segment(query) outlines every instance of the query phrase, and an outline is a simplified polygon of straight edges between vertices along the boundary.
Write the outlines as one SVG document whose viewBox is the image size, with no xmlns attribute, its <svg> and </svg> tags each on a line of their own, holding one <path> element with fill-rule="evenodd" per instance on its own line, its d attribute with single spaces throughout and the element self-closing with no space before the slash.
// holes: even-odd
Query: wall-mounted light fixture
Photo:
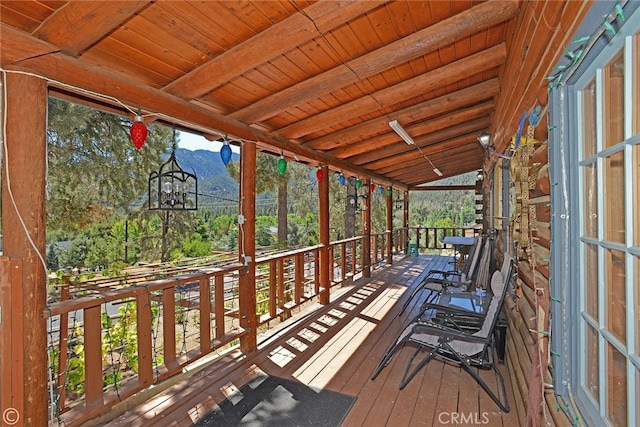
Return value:
<svg viewBox="0 0 640 427">
<path fill-rule="evenodd" d="M 491 143 L 491 135 L 485 130 L 483 130 L 483 131 L 477 138 L 479 142 L 484 149 L 487 155 L 488 158 L 490 150 L 491 149 L 495 148 L 494 147 Z"/>
<path fill-rule="evenodd" d="M 389 125 L 395 132 L 397 134 L 409 145 L 413 145 L 416 143 L 413 139 L 400 124 L 397 120 L 393 120 L 389 122 Z"/>
</svg>

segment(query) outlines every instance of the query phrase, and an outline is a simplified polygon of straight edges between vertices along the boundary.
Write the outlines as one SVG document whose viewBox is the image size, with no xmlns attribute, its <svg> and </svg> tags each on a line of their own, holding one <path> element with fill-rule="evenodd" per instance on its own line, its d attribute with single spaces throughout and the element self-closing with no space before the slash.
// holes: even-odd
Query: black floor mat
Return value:
<svg viewBox="0 0 640 427">
<path fill-rule="evenodd" d="M 314 426 L 335 427 L 339 426 L 355 401 L 355 397 L 328 390 L 316 390 L 298 382 L 276 377 L 259 377 L 246 385 L 236 394 L 231 396 L 197 422 L 195 426 L 248 426 L 255 427 L 270 426 L 277 427 Z"/>
</svg>

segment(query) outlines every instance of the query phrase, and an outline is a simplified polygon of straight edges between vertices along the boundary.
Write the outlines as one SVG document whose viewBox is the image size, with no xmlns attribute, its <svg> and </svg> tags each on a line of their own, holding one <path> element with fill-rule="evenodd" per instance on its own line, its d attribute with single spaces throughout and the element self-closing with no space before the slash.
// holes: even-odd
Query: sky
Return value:
<svg viewBox="0 0 640 427">
<path fill-rule="evenodd" d="M 215 152 L 219 152 L 222 145 L 222 143 L 215 141 L 209 141 L 202 136 L 186 132 L 180 131 L 179 138 L 178 147 L 189 150 L 194 151 L 199 149 L 212 151 Z M 232 145 L 231 146 L 233 153 L 239 153 L 239 147 Z"/>
</svg>

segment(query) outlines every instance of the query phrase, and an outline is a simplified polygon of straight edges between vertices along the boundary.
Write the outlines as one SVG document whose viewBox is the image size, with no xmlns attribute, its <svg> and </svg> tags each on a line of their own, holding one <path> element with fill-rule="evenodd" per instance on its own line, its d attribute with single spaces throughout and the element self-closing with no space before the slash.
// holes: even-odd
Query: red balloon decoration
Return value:
<svg viewBox="0 0 640 427">
<path fill-rule="evenodd" d="M 320 181 L 323 179 L 323 170 L 319 167 L 318 169 L 317 167 L 316 174 L 317 180 Z"/>
<path fill-rule="evenodd" d="M 370 183 L 370 191 L 372 194 L 375 190 L 375 185 L 372 181 L 372 183 Z"/>
<path fill-rule="evenodd" d="M 136 115 L 132 124 L 130 128 L 130 133 L 131 139 L 134 145 L 138 150 L 142 148 L 146 141 L 148 133 L 144 120 L 140 114 Z"/>
</svg>

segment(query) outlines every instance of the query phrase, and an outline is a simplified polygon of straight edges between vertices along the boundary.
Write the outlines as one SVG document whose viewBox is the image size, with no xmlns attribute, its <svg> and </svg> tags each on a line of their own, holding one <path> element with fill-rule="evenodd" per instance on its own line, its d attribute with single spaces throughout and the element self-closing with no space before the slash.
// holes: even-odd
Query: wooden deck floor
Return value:
<svg viewBox="0 0 640 427">
<path fill-rule="evenodd" d="M 423 255 L 396 259 L 392 266 L 374 271 L 370 279 L 362 279 L 333 292 L 331 305 L 307 308 L 295 318 L 282 324 L 277 333 L 261 342 L 259 351 L 249 356 L 234 351 L 224 355 L 200 371 L 177 382 L 159 394 L 137 405 L 127 403 L 129 410 L 103 426 L 189 426 L 258 375 L 269 375 L 295 380 L 312 387 L 330 390 L 358 397 L 342 423 L 343 427 L 470 425 L 510 426 L 519 425 L 513 398 L 507 365 L 500 366 L 507 385 L 512 411 L 506 415 L 478 386 L 469 375 L 456 366 L 433 359 L 402 392 L 398 386 L 406 362 L 412 351 L 408 348 L 402 348 L 374 382 L 370 380 L 370 375 L 383 354 L 412 316 L 410 309 L 398 318 L 401 307 L 419 276 L 431 268 L 442 268 L 450 258 Z M 489 381 L 495 381 L 492 371 L 483 372 Z"/>
</svg>

